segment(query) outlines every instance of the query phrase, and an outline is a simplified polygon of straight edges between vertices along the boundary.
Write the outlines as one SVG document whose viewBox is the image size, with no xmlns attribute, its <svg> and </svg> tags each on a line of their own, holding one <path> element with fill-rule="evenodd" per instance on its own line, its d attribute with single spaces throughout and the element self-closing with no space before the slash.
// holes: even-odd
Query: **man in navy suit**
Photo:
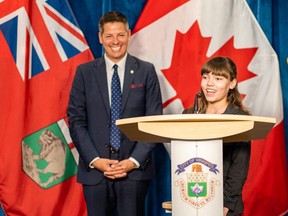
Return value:
<svg viewBox="0 0 288 216">
<path fill-rule="evenodd" d="M 116 149 L 110 142 L 110 130 L 114 123 L 111 119 L 111 82 L 116 63 L 121 87 L 121 109 L 120 118 L 124 118 L 162 114 L 162 101 L 159 83 L 155 69 L 151 63 L 145 62 L 127 53 L 127 47 L 131 34 L 127 19 L 124 15 L 116 11 L 112 11 L 105 14 L 99 21 L 99 39 L 105 50 L 104 56 L 92 61 L 78 66 L 76 72 L 71 90 L 67 113 L 70 127 L 70 133 L 80 156 L 79 160 L 77 180 L 82 184 L 89 216 L 145 216 L 145 198 L 149 183 L 154 173 L 151 160 L 151 152 L 156 147 L 156 143 L 139 142 L 131 141 L 124 135 L 120 134 L 120 148 Z"/>
</svg>

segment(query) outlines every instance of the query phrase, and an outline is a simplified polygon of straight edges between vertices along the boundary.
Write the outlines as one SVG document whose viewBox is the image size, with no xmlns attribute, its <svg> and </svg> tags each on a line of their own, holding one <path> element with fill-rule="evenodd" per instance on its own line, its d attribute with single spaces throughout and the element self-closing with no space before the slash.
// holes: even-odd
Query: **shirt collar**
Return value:
<svg viewBox="0 0 288 216">
<path fill-rule="evenodd" d="M 124 70 L 127 57 L 127 51 L 125 55 L 119 62 L 115 63 L 118 65 L 119 70 Z M 106 63 L 106 67 L 109 69 L 113 69 L 113 66 L 116 64 L 110 60 L 107 56 L 108 55 L 104 54 L 104 58 Z"/>
</svg>

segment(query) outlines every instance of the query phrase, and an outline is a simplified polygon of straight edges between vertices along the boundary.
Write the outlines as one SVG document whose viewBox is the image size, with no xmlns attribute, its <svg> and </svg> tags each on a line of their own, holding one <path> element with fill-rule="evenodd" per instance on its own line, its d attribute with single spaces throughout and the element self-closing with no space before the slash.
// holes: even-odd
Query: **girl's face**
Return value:
<svg viewBox="0 0 288 216">
<path fill-rule="evenodd" d="M 208 106 L 213 104 L 214 105 L 219 105 L 223 104 L 223 107 L 228 105 L 227 98 L 227 97 L 229 90 L 235 88 L 237 82 L 235 78 L 231 81 L 223 76 L 218 75 L 214 75 L 211 71 L 210 73 L 202 75 L 201 86 L 201 88 L 203 92 L 208 103 Z"/>
</svg>

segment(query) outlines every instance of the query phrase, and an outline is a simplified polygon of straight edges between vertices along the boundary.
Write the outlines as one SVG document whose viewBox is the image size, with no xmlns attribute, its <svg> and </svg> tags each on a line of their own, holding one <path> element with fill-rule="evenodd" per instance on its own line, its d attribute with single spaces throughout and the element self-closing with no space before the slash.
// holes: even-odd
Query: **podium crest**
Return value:
<svg viewBox="0 0 288 216">
<path fill-rule="evenodd" d="M 174 182 L 175 186 L 180 187 L 180 196 L 182 200 L 197 209 L 201 208 L 211 201 L 215 197 L 216 187 L 220 185 L 220 181 L 213 177 L 219 172 L 216 164 L 213 164 L 204 159 L 200 158 L 193 158 L 177 166 L 178 168 L 175 173 L 179 174 L 185 171 L 186 166 L 192 166 L 191 172 L 185 172 L 187 178 L 186 182 L 182 177 Z M 203 165 L 210 168 L 208 172 L 202 172 Z"/>
</svg>

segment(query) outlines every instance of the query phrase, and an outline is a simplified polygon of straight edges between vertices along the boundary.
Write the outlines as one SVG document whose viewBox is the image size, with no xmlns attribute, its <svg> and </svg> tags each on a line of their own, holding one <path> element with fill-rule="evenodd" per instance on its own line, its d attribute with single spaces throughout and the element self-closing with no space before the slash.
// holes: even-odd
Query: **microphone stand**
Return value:
<svg viewBox="0 0 288 216">
<path fill-rule="evenodd" d="M 194 114 L 198 114 L 198 99 L 201 98 L 201 93 L 197 93 L 195 96 L 194 102 L 193 111 Z"/>
</svg>

